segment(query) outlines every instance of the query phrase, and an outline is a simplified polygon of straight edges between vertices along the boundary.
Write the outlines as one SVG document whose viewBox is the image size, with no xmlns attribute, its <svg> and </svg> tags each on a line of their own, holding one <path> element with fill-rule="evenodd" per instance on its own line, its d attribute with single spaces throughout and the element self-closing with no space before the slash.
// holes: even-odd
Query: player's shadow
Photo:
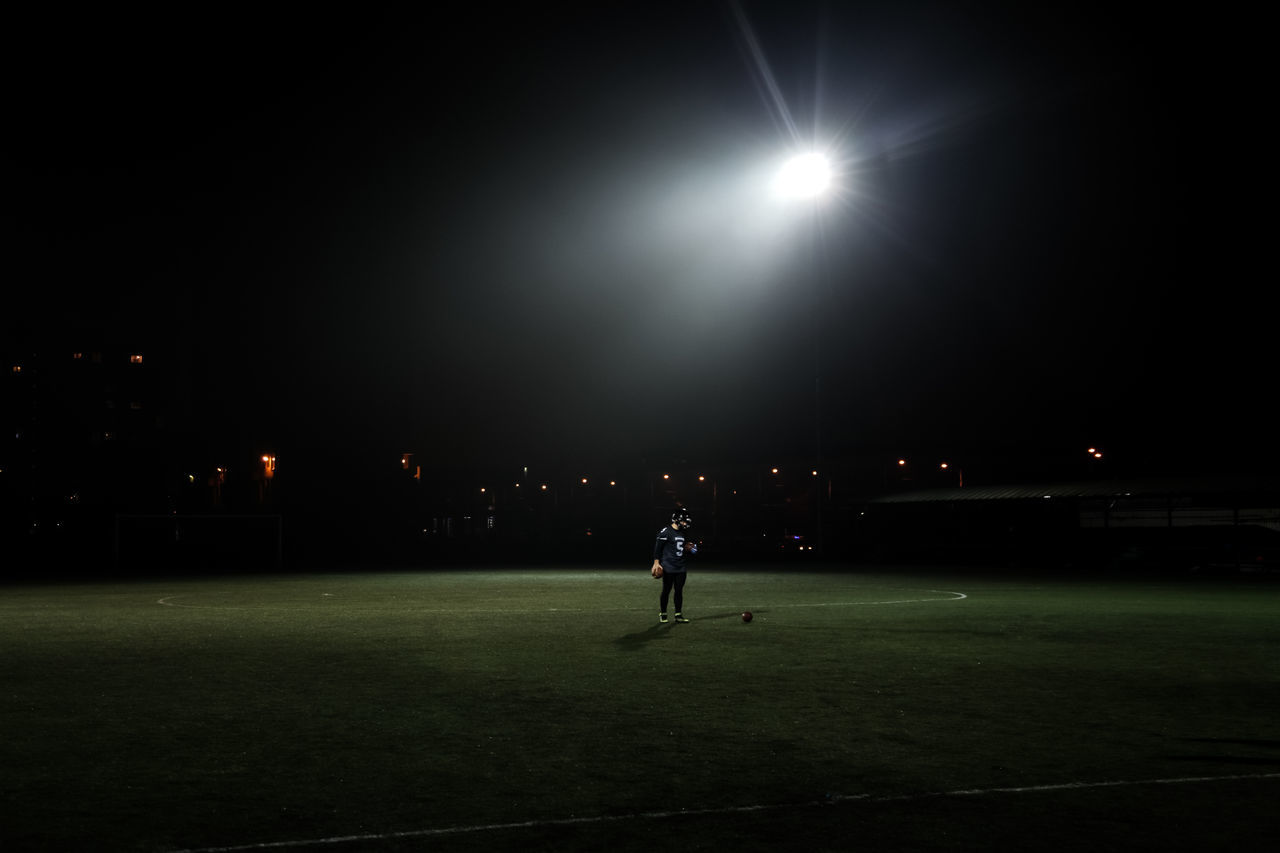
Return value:
<svg viewBox="0 0 1280 853">
<path fill-rule="evenodd" d="M 643 647 L 652 641 L 666 638 L 669 631 L 674 627 L 675 623 L 660 624 L 648 626 L 644 631 L 623 635 L 615 640 L 615 644 L 625 651 L 635 651 Z"/>
<path fill-rule="evenodd" d="M 679 623 L 671 623 L 651 625 L 643 631 L 624 635 L 614 641 L 621 649 L 629 651 L 638 650 L 653 641 L 667 638 L 669 632 L 675 628 Z M 741 612 L 728 612 L 692 617 L 690 623 L 696 623 L 706 621 L 729 619 L 741 619 Z M 765 611 L 755 611 L 756 615 Z"/>
</svg>

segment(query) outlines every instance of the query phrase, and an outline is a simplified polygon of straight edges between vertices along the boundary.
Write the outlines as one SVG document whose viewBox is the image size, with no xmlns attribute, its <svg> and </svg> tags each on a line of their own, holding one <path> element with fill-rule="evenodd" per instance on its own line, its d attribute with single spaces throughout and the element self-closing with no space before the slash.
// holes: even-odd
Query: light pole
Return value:
<svg viewBox="0 0 1280 853">
<path fill-rule="evenodd" d="M 810 219 L 810 240 L 817 240 L 816 218 L 818 213 L 817 202 L 829 192 L 833 182 L 833 173 L 830 162 L 824 152 L 808 151 L 794 155 L 783 164 L 775 179 L 773 187 L 774 194 L 785 201 L 807 203 L 806 212 Z M 821 329 L 822 315 L 819 289 L 818 251 L 814 244 L 811 271 L 811 279 L 814 326 L 814 406 L 815 468 L 814 472 L 815 540 L 819 553 L 823 553 L 823 482 L 827 476 L 823 468 L 821 388 Z"/>
</svg>

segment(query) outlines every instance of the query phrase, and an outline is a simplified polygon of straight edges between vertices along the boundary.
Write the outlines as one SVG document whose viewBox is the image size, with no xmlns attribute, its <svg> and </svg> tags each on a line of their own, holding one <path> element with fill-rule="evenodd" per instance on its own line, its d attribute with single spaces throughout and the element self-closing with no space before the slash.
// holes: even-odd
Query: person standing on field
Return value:
<svg viewBox="0 0 1280 853">
<path fill-rule="evenodd" d="M 672 513 L 670 524 L 659 531 L 654 545 L 652 574 L 662 580 L 659 623 L 668 623 L 668 603 L 670 596 L 674 590 L 675 623 L 686 623 L 690 621 L 682 615 L 683 591 L 687 575 L 685 563 L 686 552 L 691 553 L 696 549 L 691 542 L 687 546 L 684 531 L 691 527 L 691 520 L 687 511 L 681 508 Z"/>
</svg>

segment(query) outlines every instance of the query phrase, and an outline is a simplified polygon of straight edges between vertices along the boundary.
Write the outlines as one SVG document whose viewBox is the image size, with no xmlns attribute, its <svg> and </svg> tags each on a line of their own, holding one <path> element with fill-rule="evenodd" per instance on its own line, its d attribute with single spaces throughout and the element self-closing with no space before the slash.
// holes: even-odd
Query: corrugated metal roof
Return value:
<svg viewBox="0 0 1280 853">
<path fill-rule="evenodd" d="M 1180 494 L 1263 493 L 1280 498 L 1280 481 L 1273 478 L 1215 478 L 1211 479 L 1152 479 L 979 486 L 958 488 L 931 489 L 886 495 L 873 499 L 870 503 L 885 504 L 972 501 L 1023 500 L 1075 498 L 1099 498 Z"/>
</svg>

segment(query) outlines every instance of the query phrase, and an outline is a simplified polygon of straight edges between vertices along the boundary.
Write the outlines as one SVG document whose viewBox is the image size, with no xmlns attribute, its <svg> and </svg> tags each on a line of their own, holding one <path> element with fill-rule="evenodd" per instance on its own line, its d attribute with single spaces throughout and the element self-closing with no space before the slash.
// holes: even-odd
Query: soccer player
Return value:
<svg viewBox="0 0 1280 853">
<path fill-rule="evenodd" d="M 687 575 L 685 563 L 686 543 L 684 531 L 691 526 L 691 518 L 686 510 L 679 508 L 672 515 L 670 524 L 658 532 L 653 551 L 653 570 L 661 569 L 662 590 L 660 596 L 659 622 L 664 623 L 669 622 L 667 610 L 669 597 L 674 589 L 675 623 L 685 623 L 690 621 L 682 615 L 683 590 Z M 690 542 L 690 553 L 694 548 Z"/>
</svg>

